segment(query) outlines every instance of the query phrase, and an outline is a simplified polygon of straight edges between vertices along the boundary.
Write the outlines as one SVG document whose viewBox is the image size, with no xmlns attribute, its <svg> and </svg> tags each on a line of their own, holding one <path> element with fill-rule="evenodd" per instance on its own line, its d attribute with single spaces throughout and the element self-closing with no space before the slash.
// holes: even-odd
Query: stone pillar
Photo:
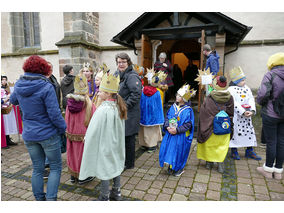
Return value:
<svg viewBox="0 0 284 213">
<path fill-rule="evenodd" d="M 225 48 L 226 36 L 225 32 L 224 34 L 218 34 L 217 32 L 216 36 L 215 49 L 219 55 L 220 56 L 219 63 L 219 75 L 223 75 L 224 73 L 224 58 Z"/>
<path fill-rule="evenodd" d="M 81 69 L 84 62 L 88 62 L 95 69 L 99 62 L 100 54 L 100 50 L 98 46 L 99 42 L 99 13 L 91 12 L 64 12 L 64 38 L 60 41 L 56 43 L 59 49 L 59 57 L 60 77 L 64 76 L 62 69 L 67 64 L 73 66 L 75 74 L 78 74 L 79 70 Z"/>
</svg>

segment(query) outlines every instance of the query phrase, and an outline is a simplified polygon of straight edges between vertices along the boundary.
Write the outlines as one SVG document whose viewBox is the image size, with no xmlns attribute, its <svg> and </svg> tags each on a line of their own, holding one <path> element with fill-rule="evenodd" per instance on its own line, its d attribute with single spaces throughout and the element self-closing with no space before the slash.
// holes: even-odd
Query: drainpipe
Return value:
<svg viewBox="0 0 284 213">
<path fill-rule="evenodd" d="M 225 75 L 225 59 L 227 55 L 232 53 L 238 50 L 239 46 L 239 43 L 238 43 L 235 49 L 232 50 L 224 54 L 224 58 L 223 67 L 223 75 Z"/>
</svg>

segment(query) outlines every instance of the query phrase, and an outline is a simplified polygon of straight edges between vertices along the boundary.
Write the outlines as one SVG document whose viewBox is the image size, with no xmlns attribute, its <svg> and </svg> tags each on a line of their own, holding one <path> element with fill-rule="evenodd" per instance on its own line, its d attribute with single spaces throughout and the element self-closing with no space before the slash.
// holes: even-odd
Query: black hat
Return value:
<svg viewBox="0 0 284 213">
<path fill-rule="evenodd" d="M 69 65 L 65 65 L 63 68 L 63 71 L 66 75 L 70 73 L 70 72 L 73 68 L 73 67 Z"/>
</svg>

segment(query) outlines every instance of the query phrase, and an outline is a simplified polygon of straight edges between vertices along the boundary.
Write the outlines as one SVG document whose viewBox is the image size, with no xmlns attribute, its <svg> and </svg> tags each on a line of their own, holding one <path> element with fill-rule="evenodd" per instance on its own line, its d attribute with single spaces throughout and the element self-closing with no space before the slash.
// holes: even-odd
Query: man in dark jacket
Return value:
<svg viewBox="0 0 284 213">
<path fill-rule="evenodd" d="M 140 117 L 140 101 L 142 89 L 141 81 L 136 71 L 134 71 L 130 57 L 125 53 L 119 53 L 115 57 L 120 77 L 120 85 L 119 94 L 124 100 L 127 106 L 127 116 L 128 118 L 125 123 L 125 142 L 126 152 L 125 169 L 130 169 L 134 168 L 135 152 L 135 135 L 138 134 L 139 129 Z"/>
<path fill-rule="evenodd" d="M 73 67 L 69 65 L 65 65 L 63 68 L 63 73 L 64 71 L 65 76 L 62 80 L 61 83 L 62 101 L 62 106 L 65 111 L 66 108 L 67 100 L 66 95 L 74 92 L 74 82 L 75 76 L 73 75 L 74 71 L 73 72 Z"/>
<path fill-rule="evenodd" d="M 49 61 L 48 63 L 51 68 L 51 71 L 48 77 L 49 81 L 51 82 L 54 87 L 57 99 L 59 106 L 60 108 L 61 99 L 61 95 L 60 86 L 56 78 L 52 73 L 53 73 L 53 66 Z"/>
<path fill-rule="evenodd" d="M 205 44 L 203 47 L 203 53 L 207 58 L 205 71 L 206 70 L 209 68 L 210 68 L 210 72 L 214 75 L 218 75 L 217 74 L 219 71 L 219 58 L 220 58 L 218 54 L 215 50 L 213 52 L 209 44 Z"/>
</svg>

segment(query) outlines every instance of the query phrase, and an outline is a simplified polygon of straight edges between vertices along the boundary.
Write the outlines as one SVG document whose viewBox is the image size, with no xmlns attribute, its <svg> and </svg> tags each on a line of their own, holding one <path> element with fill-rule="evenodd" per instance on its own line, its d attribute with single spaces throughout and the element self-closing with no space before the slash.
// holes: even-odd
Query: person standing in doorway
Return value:
<svg viewBox="0 0 284 213">
<path fill-rule="evenodd" d="M 207 70 L 209 68 L 211 73 L 216 76 L 218 74 L 219 70 L 219 58 L 220 58 L 216 50 L 212 50 L 209 44 L 205 44 L 203 47 L 203 53 L 207 58 L 206 62 L 206 66 L 205 70 Z"/>
<path fill-rule="evenodd" d="M 128 54 L 124 53 L 120 53 L 115 56 L 116 63 L 118 71 L 117 71 L 120 76 L 119 94 L 124 100 L 127 106 L 127 119 L 125 122 L 125 149 L 126 153 L 125 160 L 125 169 L 134 169 L 135 153 L 135 137 L 138 133 L 140 124 L 140 100 L 142 91 L 142 87 L 141 80 L 137 72 L 133 69 L 132 62 Z"/>
<path fill-rule="evenodd" d="M 159 56 L 159 60 L 155 62 L 154 67 L 155 72 L 158 73 L 156 72 L 163 71 L 166 75 L 167 73 L 167 77 L 166 80 L 161 84 L 165 84 L 168 86 L 168 90 L 166 92 L 165 98 L 165 102 L 166 102 L 171 99 L 174 95 L 174 84 L 172 78 L 173 80 L 173 71 L 172 66 L 169 60 L 167 60 L 167 56 L 165 52 L 161 52 Z"/>
</svg>

